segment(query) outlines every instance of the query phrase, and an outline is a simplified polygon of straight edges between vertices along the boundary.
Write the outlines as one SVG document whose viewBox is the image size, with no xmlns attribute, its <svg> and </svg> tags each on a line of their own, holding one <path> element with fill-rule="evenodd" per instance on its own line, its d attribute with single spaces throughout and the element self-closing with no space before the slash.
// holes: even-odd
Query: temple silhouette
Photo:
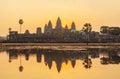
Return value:
<svg viewBox="0 0 120 79">
<path fill-rule="evenodd" d="M 25 31 L 25 33 L 21 33 L 21 27 L 20 29 L 20 33 L 17 31 L 12 31 L 11 27 L 10 29 L 9 27 L 9 35 L 7 36 L 7 40 L 2 41 L 4 42 L 15 43 L 22 43 L 20 42 L 29 43 L 108 43 L 112 42 L 119 43 L 120 41 L 120 27 L 101 26 L 100 31 L 101 32 L 92 31 L 92 25 L 89 23 L 85 23 L 82 29 L 80 30 L 76 30 L 76 26 L 75 22 L 72 22 L 70 28 L 68 28 L 67 24 L 63 29 L 62 23 L 60 17 L 57 18 L 59 19 L 57 19 L 55 28 L 54 29 L 51 21 L 49 21 L 47 25 L 46 23 L 44 27 L 44 32 L 42 33 L 41 27 L 39 27 L 36 29 L 36 33 L 30 33 L 30 31 L 28 30 Z M 24 21 L 20 20 L 20 25 L 24 23 L 22 22 Z"/>
</svg>

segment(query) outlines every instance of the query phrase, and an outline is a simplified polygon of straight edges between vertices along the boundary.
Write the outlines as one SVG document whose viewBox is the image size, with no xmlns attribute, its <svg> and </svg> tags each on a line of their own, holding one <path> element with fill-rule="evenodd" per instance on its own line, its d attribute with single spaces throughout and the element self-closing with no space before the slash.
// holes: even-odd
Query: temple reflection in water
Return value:
<svg viewBox="0 0 120 79">
<path fill-rule="evenodd" d="M 60 72 L 62 68 L 62 63 L 66 63 L 67 66 L 69 60 L 71 62 L 71 66 L 74 68 L 76 65 L 76 60 L 80 60 L 83 62 L 81 63 L 84 67 L 84 68 L 88 69 L 91 68 L 93 63 L 92 62 L 93 59 L 98 58 L 100 61 L 101 65 L 115 64 L 119 64 L 120 62 L 120 49 L 108 49 L 110 50 L 106 49 L 91 49 L 75 51 L 76 50 L 72 51 L 56 50 L 49 50 L 33 49 L 20 49 L 22 50 L 14 49 L 9 49 L 11 50 L 7 50 L 7 54 L 9 54 L 9 62 L 12 62 L 12 60 L 19 60 L 20 57 L 20 64 L 19 71 L 23 71 L 24 67 L 23 69 L 24 66 L 22 66 L 21 57 L 21 56 L 23 57 L 24 56 L 26 61 L 29 61 L 31 55 L 36 55 L 36 61 L 37 63 L 41 63 L 41 62 L 44 57 L 44 62 L 46 66 L 50 69 L 52 68 L 52 65 L 54 61 L 56 65 L 56 67 L 58 72 Z"/>
</svg>

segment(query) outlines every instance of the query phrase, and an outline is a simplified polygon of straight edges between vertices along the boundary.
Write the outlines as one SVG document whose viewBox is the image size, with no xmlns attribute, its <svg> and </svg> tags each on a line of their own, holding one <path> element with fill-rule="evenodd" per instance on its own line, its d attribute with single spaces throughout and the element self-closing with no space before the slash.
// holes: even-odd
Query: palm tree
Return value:
<svg viewBox="0 0 120 79">
<path fill-rule="evenodd" d="M 22 19 L 19 19 L 20 29 L 20 34 L 21 32 L 21 27 L 23 23 L 24 23 Z"/>
<path fill-rule="evenodd" d="M 88 35 L 90 31 L 91 33 L 92 28 L 90 23 L 85 23 L 83 29 L 83 30 L 87 35 L 87 46 L 88 44 Z"/>
<path fill-rule="evenodd" d="M 85 33 L 91 32 L 92 28 L 90 23 L 85 23 L 83 28 L 84 32 L 87 32 Z"/>
</svg>

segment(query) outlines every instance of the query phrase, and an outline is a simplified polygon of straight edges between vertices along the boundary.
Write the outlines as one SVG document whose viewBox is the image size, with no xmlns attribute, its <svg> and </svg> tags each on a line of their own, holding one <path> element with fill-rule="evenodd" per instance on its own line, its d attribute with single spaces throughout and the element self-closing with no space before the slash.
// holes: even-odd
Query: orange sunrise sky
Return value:
<svg viewBox="0 0 120 79">
<path fill-rule="evenodd" d="M 22 32 L 24 32 L 27 28 L 32 33 L 36 32 L 36 28 L 38 27 L 42 27 L 42 32 L 44 28 L 44 25 L 50 20 L 52 21 L 53 27 L 55 27 L 56 21 L 59 15 L 60 19 L 61 17 L 63 27 L 67 24 L 69 27 L 69 29 L 72 22 L 73 21 L 75 22 L 77 30 L 80 30 L 86 22 L 91 23 L 93 30 L 98 31 L 99 31 L 100 27 L 100 26 L 104 25 L 113 26 L 120 26 L 120 0 L 0 0 L 0 36 L 6 36 L 8 33 L 8 28 L 10 28 L 11 26 L 12 30 L 14 30 L 19 31 L 20 27 L 19 23 L 18 22 L 21 17 L 24 21 L 24 23 L 22 26 Z"/>
</svg>

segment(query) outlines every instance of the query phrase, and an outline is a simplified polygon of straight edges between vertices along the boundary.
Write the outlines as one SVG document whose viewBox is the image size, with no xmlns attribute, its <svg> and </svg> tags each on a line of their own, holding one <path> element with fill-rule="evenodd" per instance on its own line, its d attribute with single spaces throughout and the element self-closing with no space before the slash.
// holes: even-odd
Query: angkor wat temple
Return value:
<svg viewBox="0 0 120 79">
<path fill-rule="evenodd" d="M 7 36 L 7 40 L 3 41 L 4 42 L 17 43 L 15 42 L 20 43 L 18 42 L 23 43 L 21 42 L 30 43 L 87 43 L 85 42 L 90 43 L 103 43 L 116 42 L 116 43 L 120 42 L 120 27 L 113 27 L 105 26 L 101 26 L 100 31 L 101 32 L 92 31 L 92 28 L 90 23 L 86 23 L 83 28 L 84 29 L 78 30 L 76 30 L 76 26 L 74 22 L 72 22 L 70 29 L 69 29 L 67 25 L 63 28 L 60 18 L 58 17 L 55 28 L 54 29 L 50 20 L 47 25 L 46 23 L 44 29 L 44 33 L 42 33 L 41 28 L 42 27 L 38 27 L 36 31 L 36 33 L 30 33 L 29 30 L 26 30 L 25 33 L 18 33 L 18 31 L 12 31 L 10 27 L 9 30 L 9 35 Z"/>
</svg>

